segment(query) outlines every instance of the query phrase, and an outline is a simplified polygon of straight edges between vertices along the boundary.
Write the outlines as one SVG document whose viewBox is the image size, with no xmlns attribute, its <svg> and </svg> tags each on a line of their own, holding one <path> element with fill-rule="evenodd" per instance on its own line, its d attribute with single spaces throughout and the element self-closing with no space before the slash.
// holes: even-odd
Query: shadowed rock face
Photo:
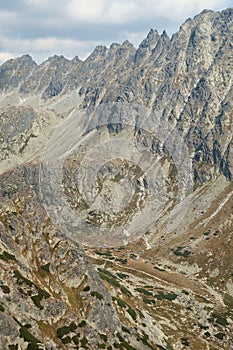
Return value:
<svg viewBox="0 0 233 350">
<path fill-rule="evenodd" d="M 221 12 L 204 11 L 193 19 L 188 19 L 170 39 L 165 32 L 161 35 L 152 29 L 137 50 L 127 41 L 122 44 L 112 44 L 110 48 L 98 46 L 84 62 L 78 59 L 68 60 L 62 56 L 55 56 L 38 65 L 27 55 L 6 62 L 0 68 L 0 304 L 0 349 L 7 349 L 149 349 L 231 349 L 233 342 L 233 283 L 232 168 L 233 164 L 232 143 L 232 127 L 233 9 L 228 9 Z M 62 222 L 50 215 L 49 208 L 43 205 L 53 191 L 49 181 L 43 192 L 41 188 L 43 163 L 50 147 L 50 154 L 56 154 L 60 148 L 65 155 L 66 143 L 75 150 L 74 135 L 79 133 L 82 137 L 76 150 L 66 157 L 62 169 L 62 181 L 56 183 L 64 192 L 69 208 L 86 220 L 82 235 L 92 234 L 101 227 L 108 231 L 104 237 L 108 241 L 99 248 L 97 236 L 90 247 L 82 246 L 75 238 L 75 230 L 69 235 Z M 140 215 L 152 193 L 146 166 L 147 157 L 157 164 L 154 186 L 158 194 L 164 189 L 163 197 L 156 199 L 164 205 L 153 210 L 155 219 L 151 221 L 151 213 L 141 217 L 142 237 L 124 246 L 117 247 L 113 237 L 114 232 Z M 180 189 L 187 182 L 186 172 L 179 174 L 187 157 L 191 165 L 189 174 L 193 185 L 181 200 L 177 200 Z M 130 146 L 124 150 L 125 160 L 117 154 L 125 144 Z M 129 111 L 135 124 L 126 124 Z M 98 158 L 106 150 L 103 164 Z M 60 137 L 51 145 L 54 133 Z M 89 122 L 89 126 L 82 129 L 82 124 Z M 142 152 L 138 159 L 135 154 L 138 150 Z M 58 200 L 57 205 L 62 207 L 63 203 Z"/>
</svg>

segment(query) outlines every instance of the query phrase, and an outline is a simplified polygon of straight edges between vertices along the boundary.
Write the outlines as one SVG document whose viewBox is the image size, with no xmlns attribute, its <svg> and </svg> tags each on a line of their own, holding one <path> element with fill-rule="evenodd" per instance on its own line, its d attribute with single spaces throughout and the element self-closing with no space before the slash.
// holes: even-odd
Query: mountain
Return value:
<svg viewBox="0 0 233 350">
<path fill-rule="evenodd" d="M 233 101 L 232 75 L 233 71 L 233 8 L 218 12 L 205 10 L 192 19 L 188 19 L 171 38 L 152 29 L 137 49 L 128 41 L 106 47 L 98 46 L 86 60 L 82 61 L 77 57 L 69 60 L 62 56 L 54 56 L 37 65 L 29 55 L 5 62 L 0 68 L 0 279 L 0 348 L 4 349 L 165 349 L 169 350 L 192 349 L 233 349 L 233 261 L 232 257 L 233 245 L 232 185 L 233 171 Z"/>
</svg>

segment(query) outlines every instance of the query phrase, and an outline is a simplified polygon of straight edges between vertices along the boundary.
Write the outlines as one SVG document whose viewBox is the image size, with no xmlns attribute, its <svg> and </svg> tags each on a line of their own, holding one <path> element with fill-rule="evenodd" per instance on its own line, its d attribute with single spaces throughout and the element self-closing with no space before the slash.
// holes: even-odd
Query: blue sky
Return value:
<svg viewBox="0 0 233 350">
<path fill-rule="evenodd" d="M 188 18 L 193 16 L 205 9 L 219 10 L 229 7 L 233 7 L 233 0 L 125 0 L 0 0 L 0 63 L 9 58 L 17 57 L 28 52 L 39 64 L 43 60 L 55 54 L 61 54 L 68 58 L 78 56 L 83 59 L 89 55 L 97 45 L 104 45 L 108 46 L 113 42 L 122 42 L 127 39 L 137 47 L 152 27 L 162 33 L 164 28 L 170 35 L 178 30 L 180 25 Z"/>
</svg>

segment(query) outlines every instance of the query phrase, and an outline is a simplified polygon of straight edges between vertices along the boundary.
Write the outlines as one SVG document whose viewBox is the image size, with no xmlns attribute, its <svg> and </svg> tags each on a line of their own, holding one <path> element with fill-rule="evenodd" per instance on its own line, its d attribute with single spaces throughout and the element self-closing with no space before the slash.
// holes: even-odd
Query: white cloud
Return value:
<svg viewBox="0 0 233 350">
<path fill-rule="evenodd" d="M 105 8 L 105 1 L 103 0 L 89 0 L 88 2 L 85 0 L 71 0 L 67 7 L 65 12 L 68 17 L 72 18 L 81 22 L 95 22 L 99 20 L 101 18 L 102 19 Z"/>
<path fill-rule="evenodd" d="M 20 56 L 21 54 L 30 53 L 33 57 L 34 55 L 36 60 L 39 64 L 43 60 L 55 54 L 63 54 L 68 58 L 72 58 L 78 55 L 81 59 L 86 57 L 93 49 L 99 42 L 84 41 L 80 41 L 67 38 L 68 39 L 61 39 L 53 37 L 32 39 L 21 39 L 15 38 L 10 41 L 5 37 L 1 37 L 0 40 L 2 47 L 16 53 L 2 52 L 0 55 L 0 62 L 2 62 L 9 58 L 16 56 Z"/>
<path fill-rule="evenodd" d="M 15 58 L 15 55 L 13 53 L 7 52 L 0 52 L 0 64 L 1 64 L 10 59 Z"/>
<path fill-rule="evenodd" d="M 163 17 L 161 18 L 166 18 L 173 22 L 186 17 L 192 16 L 197 13 L 206 8 L 211 9 L 217 9 L 230 5 L 231 1 L 227 0 L 168 0 L 120 0 L 115 0 L 111 1 L 107 0 L 89 0 L 88 2 L 85 0 L 71 0 L 68 4 L 65 12 L 67 16 L 80 22 L 104 24 L 108 23 L 109 24 L 113 23 L 117 24 L 128 23 L 135 21 L 139 21 L 142 19 Z"/>
<path fill-rule="evenodd" d="M 178 30 L 179 26 L 189 17 L 193 17 L 205 8 L 217 10 L 232 6 L 232 0 L 117 0 L 13 0 L 2 2 L 0 9 L 0 52 L 6 55 L 10 52 L 16 56 L 26 53 L 32 54 L 37 61 L 56 54 L 62 54 L 68 58 L 77 55 L 84 59 L 98 44 L 108 45 L 112 42 L 121 42 L 126 39 L 130 40 L 136 46 L 142 41 L 151 28 L 156 29 L 161 32 L 164 28 L 170 35 Z"/>
</svg>

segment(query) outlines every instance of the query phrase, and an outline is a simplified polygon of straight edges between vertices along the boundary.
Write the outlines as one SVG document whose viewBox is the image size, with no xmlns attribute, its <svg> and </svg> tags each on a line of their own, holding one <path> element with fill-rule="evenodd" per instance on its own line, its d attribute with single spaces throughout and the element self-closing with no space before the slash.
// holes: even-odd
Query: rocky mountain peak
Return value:
<svg viewBox="0 0 233 350">
<path fill-rule="evenodd" d="M 130 49 L 134 48 L 134 45 L 130 42 L 128 41 L 130 40 L 126 40 L 122 43 L 122 47 L 124 48 L 128 48 Z"/>
<path fill-rule="evenodd" d="M 157 30 L 155 30 L 151 29 L 148 34 L 147 36 L 142 42 L 139 47 L 140 48 L 149 48 L 151 51 L 156 46 L 161 37 L 160 36 Z"/>
<path fill-rule="evenodd" d="M 101 59 L 105 58 L 106 55 L 108 50 L 106 46 L 100 45 L 98 45 L 90 55 L 90 57 L 89 55 L 85 61 L 87 62 Z"/>
<path fill-rule="evenodd" d="M 164 42 L 168 42 L 170 39 L 166 31 L 164 30 L 162 34 L 161 33 L 161 37 Z"/>
</svg>

